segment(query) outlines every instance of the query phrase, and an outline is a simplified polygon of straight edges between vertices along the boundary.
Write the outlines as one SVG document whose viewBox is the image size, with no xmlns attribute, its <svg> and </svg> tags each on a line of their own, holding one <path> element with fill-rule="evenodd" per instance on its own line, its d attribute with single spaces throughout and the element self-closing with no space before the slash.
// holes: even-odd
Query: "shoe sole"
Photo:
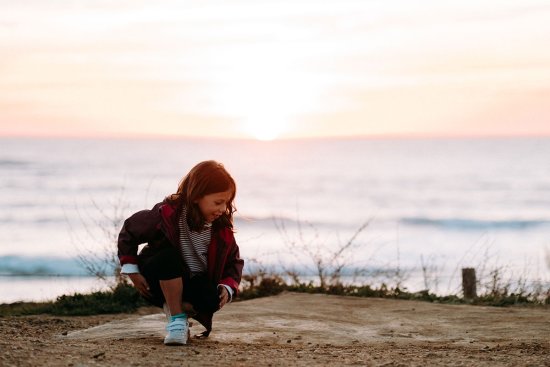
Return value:
<svg viewBox="0 0 550 367">
<path fill-rule="evenodd" d="M 178 342 L 174 341 L 172 342 L 165 342 L 164 345 L 169 346 L 179 346 L 186 345 L 186 343 L 184 342 Z"/>
<path fill-rule="evenodd" d="M 190 338 L 190 330 L 188 330 L 187 333 L 187 340 L 183 341 L 174 340 L 164 341 L 164 345 L 169 346 L 177 346 L 186 345 Z"/>
</svg>

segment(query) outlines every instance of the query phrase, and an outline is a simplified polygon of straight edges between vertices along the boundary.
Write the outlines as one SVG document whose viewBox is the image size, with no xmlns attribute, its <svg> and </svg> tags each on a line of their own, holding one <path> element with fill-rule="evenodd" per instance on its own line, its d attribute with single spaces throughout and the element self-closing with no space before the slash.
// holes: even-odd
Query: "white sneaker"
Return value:
<svg viewBox="0 0 550 367">
<path fill-rule="evenodd" d="M 169 322 L 166 328 L 168 332 L 164 340 L 164 345 L 185 345 L 187 342 L 189 334 L 189 327 L 188 323 L 187 318 L 178 318 L 173 321 Z"/>
</svg>

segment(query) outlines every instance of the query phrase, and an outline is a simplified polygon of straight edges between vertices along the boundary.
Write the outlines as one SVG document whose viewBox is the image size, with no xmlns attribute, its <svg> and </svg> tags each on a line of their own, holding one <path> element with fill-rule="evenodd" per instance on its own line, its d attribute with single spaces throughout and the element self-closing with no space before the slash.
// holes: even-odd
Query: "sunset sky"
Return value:
<svg viewBox="0 0 550 367">
<path fill-rule="evenodd" d="M 547 0 L 485 1 L 398 0 L 392 1 L 245 0 L 224 2 L 212 1 L 76 1 L 0 0 L 0 136 L 169 136 L 252 137 L 261 139 L 330 136 L 435 136 L 550 135 L 550 4 Z"/>
</svg>

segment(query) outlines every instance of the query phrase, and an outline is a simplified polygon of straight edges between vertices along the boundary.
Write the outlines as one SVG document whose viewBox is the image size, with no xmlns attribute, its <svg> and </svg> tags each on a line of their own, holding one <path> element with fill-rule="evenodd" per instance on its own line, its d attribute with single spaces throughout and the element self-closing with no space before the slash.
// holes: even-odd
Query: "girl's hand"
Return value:
<svg viewBox="0 0 550 367">
<path fill-rule="evenodd" d="M 229 295 L 227 290 L 225 286 L 221 285 L 219 287 L 218 285 L 219 300 L 220 298 L 219 309 L 220 309 L 227 303 L 229 299 Z"/>
<path fill-rule="evenodd" d="M 151 297 L 150 289 L 148 284 L 145 278 L 139 273 L 131 273 L 133 274 L 128 274 L 128 275 L 132 282 L 134 286 L 140 294 L 146 297 Z"/>
</svg>

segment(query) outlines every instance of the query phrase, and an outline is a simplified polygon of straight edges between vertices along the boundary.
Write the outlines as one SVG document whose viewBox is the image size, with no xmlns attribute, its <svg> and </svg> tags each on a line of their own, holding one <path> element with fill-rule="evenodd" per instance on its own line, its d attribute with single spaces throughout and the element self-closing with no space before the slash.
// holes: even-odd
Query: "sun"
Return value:
<svg viewBox="0 0 550 367">
<path fill-rule="evenodd" d="M 265 141 L 294 136 L 297 128 L 303 123 L 299 120 L 307 115 L 320 113 L 321 97 L 327 95 L 326 80 L 320 80 L 309 73 L 304 73 L 300 66 L 303 62 L 302 58 L 296 59 L 296 49 L 294 45 L 287 47 L 282 44 L 253 47 L 248 46 L 226 55 L 212 54 L 212 60 L 223 61 L 223 67 L 217 68 L 215 73 L 209 73 L 207 82 L 204 89 L 204 113 L 225 119 L 234 123 L 239 135 Z"/>
<path fill-rule="evenodd" d="M 266 121 L 264 122 L 251 122 L 245 123 L 243 127 L 243 131 L 249 136 L 261 141 L 271 141 L 279 138 L 285 129 L 284 124 L 280 122 L 278 123 L 274 121 L 272 122 Z"/>
</svg>

